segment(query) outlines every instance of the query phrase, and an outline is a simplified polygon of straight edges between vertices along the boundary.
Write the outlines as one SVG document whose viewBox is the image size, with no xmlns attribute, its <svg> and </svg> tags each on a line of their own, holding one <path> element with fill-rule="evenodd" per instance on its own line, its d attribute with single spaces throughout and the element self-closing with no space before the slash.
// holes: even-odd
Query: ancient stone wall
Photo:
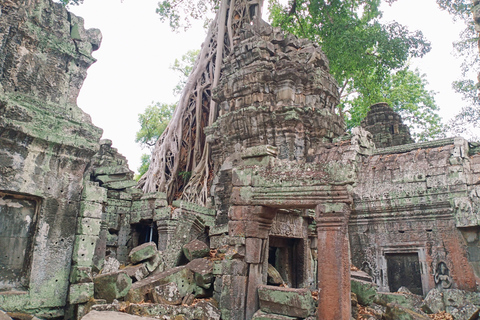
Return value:
<svg viewBox="0 0 480 320">
<path fill-rule="evenodd" d="M 420 294 L 425 294 L 430 290 L 439 286 L 469 290 L 476 290 L 474 269 L 478 268 L 468 252 L 466 242 L 460 231 L 464 228 L 478 229 L 476 188 L 472 184 L 471 162 L 468 143 L 460 138 L 455 138 L 382 149 L 377 149 L 373 155 L 365 159 L 359 167 L 357 184 L 354 191 L 354 204 L 349 226 L 352 255 L 352 263 L 370 274 L 382 290 L 389 291 L 399 289 L 393 287 L 395 281 L 388 272 L 388 264 L 404 265 L 398 273 L 418 272 L 418 277 L 415 281 Z M 449 280 L 442 284 L 438 276 L 448 272 Z M 402 270 L 407 265 L 416 265 L 415 270 Z"/>
<path fill-rule="evenodd" d="M 9 249 L 0 259 L 0 306 L 7 311 L 26 311 L 44 317 L 63 316 L 63 308 L 66 304 L 72 255 L 76 231 L 76 219 L 80 205 L 85 170 L 91 158 L 97 151 L 101 130 L 92 125 L 89 117 L 76 106 L 76 98 L 86 74 L 86 69 L 95 61 L 90 53 L 99 46 L 101 37 L 98 30 L 84 30 L 83 20 L 67 12 L 63 6 L 47 1 L 19 1 L 0 1 L 0 4 L 0 215 L 0 247 Z M 18 228 L 24 228 L 29 231 L 14 233 Z M 23 214 L 24 220 L 18 221 L 18 214 Z M 19 261 L 24 265 L 19 269 Z M 12 277 L 12 273 L 21 275 Z"/>
</svg>

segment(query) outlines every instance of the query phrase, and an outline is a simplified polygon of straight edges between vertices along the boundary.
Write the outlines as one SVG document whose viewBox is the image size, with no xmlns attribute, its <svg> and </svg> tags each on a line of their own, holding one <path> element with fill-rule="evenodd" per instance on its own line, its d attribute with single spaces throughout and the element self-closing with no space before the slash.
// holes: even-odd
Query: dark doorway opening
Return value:
<svg viewBox="0 0 480 320">
<path fill-rule="evenodd" d="M 158 231 L 154 223 L 150 221 L 147 221 L 143 223 L 135 224 L 133 227 L 133 247 L 135 247 L 144 243 L 151 242 L 155 242 L 158 248 Z"/>
<path fill-rule="evenodd" d="M 388 279 L 389 288 L 391 292 L 396 292 L 399 288 L 403 286 L 410 290 L 413 294 L 423 295 L 420 264 L 419 262 L 418 253 L 393 253 L 389 254 L 386 254 Z"/>
<path fill-rule="evenodd" d="M 303 243 L 302 239 L 275 237 L 271 236 L 269 239 L 269 250 L 268 263 L 276 269 L 286 285 L 292 288 L 300 288 L 304 282 L 304 268 Z"/>
</svg>

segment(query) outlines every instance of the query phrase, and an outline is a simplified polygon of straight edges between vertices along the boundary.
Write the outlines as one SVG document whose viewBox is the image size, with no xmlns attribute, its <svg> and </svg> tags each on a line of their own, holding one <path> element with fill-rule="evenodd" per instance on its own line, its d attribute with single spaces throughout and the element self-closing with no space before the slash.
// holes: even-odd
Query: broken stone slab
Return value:
<svg viewBox="0 0 480 320">
<path fill-rule="evenodd" d="M 94 295 L 94 284 L 92 283 L 79 283 L 77 284 L 71 284 L 69 290 L 69 303 L 72 304 L 77 304 L 84 303 L 90 300 Z"/>
<path fill-rule="evenodd" d="M 284 281 L 277 269 L 270 264 L 268 264 L 267 276 L 267 280 L 268 284 L 275 285 L 280 285 L 284 283 Z"/>
<path fill-rule="evenodd" d="M 384 319 L 387 320 L 428 320 L 431 318 L 426 315 L 424 315 L 408 308 L 403 307 L 399 305 L 392 304 L 388 304 L 384 315 Z"/>
<path fill-rule="evenodd" d="M 206 259 L 200 258 L 201 259 L 196 259 L 187 264 L 186 268 L 192 271 L 194 274 L 195 283 L 200 287 L 207 289 L 211 287 L 213 280 L 213 272 L 214 262 Z"/>
<path fill-rule="evenodd" d="M 181 296 L 176 283 L 174 281 L 169 283 L 165 284 L 154 287 L 150 292 L 150 296 L 152 301 L 156 303 L 161 303 L 171 305 L 179 305 L 183 302 L 183 297 Z"/>
<path fill-rule="evenodd" d="M 128 188 L 136 186 L 137 182 L 134 180 L 126 180 L 122 181 L 116 181 L 103 184 L 103 186 L 109 189 L 119 190 Z"/>
<path fill-rule="evenodd" d="M 122 270 L 126 272 L 129 277 L 136 280 L 137 281 L 139 281 L 143 279 L 150 274 L 146 267 L 144 263 L 136 265 L 130 266 L 128 266 L 123 269 Z"/>
<path fill-rule="evenodd" d="M 148 259 L 145 263 L 146 268 L 148 271 L 150 273 L 154 272 L 160 266 L 162 262 L 162 256 L 160 252 L 158 251 L 156 251 L 154 255 Z"/>
<path fill-rule="evenodd" d="M 285 288 L 272 286 L 263 285 L 258 287 L 258 295 L 260 307 L 260 310 L 267 313 L 271 313 L 295 317 L 305 318 L 311 315 L 315 312 L 314 302 L 310 290 L 304 289 Z"/>
<path fill-rule="evenodd" d="M 281 315 L 276 314 L 272 314 L 266 313 L 260 310 L 259 310 L 253 315 L 252 320 L 294 320 L 299 319 L 296 317 L 292 317 Z"/>
<path fill-rule="evenodd" d="M 170 317 L 175 314 L 180 320 L 220 320 L 221 314 L 219 309 L 210 302 L 203 300 L 191 306 L 182 306 L 159 304 L 150 303 L 132 304 L 128 306 L 127 312 L 144 316 L 154 316 L 157 318 L 162 318 L 163 316 Z"/>
<path fill-rule="evenodd" d="M 71 270 L 70 277 L 70 282 L 73 283 L 86 283 L 91 282 L 93 281 L 92 272 L 92 267 L 73 266 Z"/>
<path fill-rule="evenodd" d="M 152 320 L 155 318 L 142 317 L 125 313 L 121 312 L 111 311 L 90 311 L 89 313 L 82 318 L 82 320 L 103 320 L 107 319 L 112 320 L 146 320 L 150 319 Z"/>
<path fill-rule="evenodd" d="M 132 285 L 125 299 L 127 301 L 134 303 L 138 303 L 142 301 L 145 301 L 148 294 L 152 289 L 160 285 L 175 282 L 179 288 L 180 294 L 182 297 L 195 291 L 196 286 L 194 278 L 194 273 L 184 266 L 180 266 L 158 273 L 152 274 L 146 278 L 136 282 Z"/>
<path fill-rule="evenodd" d="M 427 294 L 424 300 L 424 303 L 421 309 L 428 313 L 437 313 L 443 311 L 445 311 L 445 304 L 443 300 L 443 294 L 440 290 L 436 289 L 431 289 Z"/>
<path fill-rule="evenodd" d="M 369 282 L 361 280 L 351 279 L 351 291 L 356 294 L 358 302 L 362 305 L 367 306 L 371 304 L 376 299 L 377 291 L 377 285 L 371 282 Z"/>
<path fill-rule="evenodd" d="M 1 310 L 0 311 L 0 320 L 12 320 L 12 319 L 8 314 Z"/>
<path fill-rule="evenodd" d="M 103 267 L 101 273 L 104 274 L 115 272 L 119 270 L 120 266 L 120 262 L 116 259 L 110 256 L 105 259 Z"/>
<path fill-rule="evenodd" d="M 140 262 L 144 261 L 152 257 L 158 252 L 157 247 L 157 245 L 153 242 L 148 242 L 134 248 L 130 251 L 129 258 L 132 263 L 132 264 L 136 264 Z"/>
<path fill-rule="evenodd" d="M 104 167 L 99 167 L 94 169 L 94 176 L 103 175 L 114 175 L 127 174 L 131 172 L 131 170 L 127 167 L 129 166 L 102 166 Z"/>
<path fill-rule="evenodd" d="M 351 271 L 351 279 L 359 280 L 369 282 L 373 282 L 373 280 L 371 276 L 367 273 L 361 270 L 357 270 L 359 271 Z"/>
<path fill-rule="evenodd" d="M 479 306 L 471 305 L 473 304 L 469 304 L 464 306 L 458 307 L 451 307 L 447 306 L 446 308 L 446 312 L 452 315 L 455 320 L 469 320 L 478 319 L 478 314 L 480 309 Z"/>
<path fill-rule="evenodd" d="M 196 239 L 192 241 L 183 246 L 183 252 L 188 260 L 191 261 L 198 258 L 202 258 L 208 256 L 208 255 L 210 251 L 209 247 L 203 242 L 197 239 Z"/>
<path fill-rule="evenodd" d="M 106 274 L 101 274 L 94 278 L 94 283 L 95 297 L 101 299 L 105 299 L 109 303 L 116 299 L 121 298 L 127 295 L 132 285 L 132 280 L 124 270 L 120 270 L 115 272 Z"/>
</svg>

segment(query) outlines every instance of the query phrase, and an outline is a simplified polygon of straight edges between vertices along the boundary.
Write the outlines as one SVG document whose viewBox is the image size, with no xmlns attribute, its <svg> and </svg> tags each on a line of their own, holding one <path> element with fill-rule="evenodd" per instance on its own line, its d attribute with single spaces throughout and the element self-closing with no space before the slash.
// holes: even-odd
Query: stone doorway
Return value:
<svg viewBox="0 0 480 320">
<path fill-rule="evenodd" d="M 413 294 L 423 295 L 421 271 L 418 253 L 389 253 L 385 255 L 387 263 L 387 272 L 389 288 L 391 292 L 396 292 L 401 286 L 408 288 Z"/>
</svg>

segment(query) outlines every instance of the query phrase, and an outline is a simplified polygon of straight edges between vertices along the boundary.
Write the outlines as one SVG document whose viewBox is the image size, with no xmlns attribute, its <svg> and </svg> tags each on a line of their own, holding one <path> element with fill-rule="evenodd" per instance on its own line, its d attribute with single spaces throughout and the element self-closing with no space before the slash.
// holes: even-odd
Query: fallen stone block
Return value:
<svg viewBox="0 0 480 320">
<path fill-rule="evenodd" d="M 149 319 L 153 320 L 155 318 L 152 318 L 142 317 L 125 313 L 121 312 L 109 311 L 92 311 L 82 318 L 82 320 L 103 320 L 107 319 L 116 320 L 149 320 Z"/>
<path fill-rule="evenodd" d="M 295 317 L 305 318 L 313 314 L 315 310 L 314 303 L 310 290 L 306 289 L 298 289 L 269 286 L 264 285 L 259 287 L 258 290 L 259 302 L 261 311 L 268 313 L 271 313 Z"/>
<path fill-rule="evenodd" d="M 150 292 L 150 296 L 152 301 L 156 303 L 162 303 L 170 305 L 179 305 L 183 302 L 183 297 L 181 296 L 176 283 L 171 281 L 170 283 L 165 284 L 154 287 Z"/>
<path fill-rule="evenodd" d="M 362 305 L 367 306 L 371 304 L 376 299 L 377 291 L 377 285 L 373 283 L 361 280 L 352 279 L 351 282 L 351 291 L 356 294 L 358 302 Z"/>
<path fill-rule="evenodd" d="M 180 294 L 182 297 L 195 291 L 196 286 L 193 272 L 188 269 L 184 266 L 176 267 L 163 272 L 151 274 L 151 275 L 144 279 L 133 283 L 125 299 L 130 302 L 135 303 L 145 301 L 148 294 L 154 287 L 172 282 L 176 283 L 179 289 Z"/>
<path fill-rule="evenodd" d="M 208 256 L 208 255 L 210 251 L 209 247 L 203 242 L 197 239 L 196 239 L 192 241 L 183 246 L 183 252 L 188 260 L 191 261 L 195 259 L 202 258 Z"/>
<path fill-rule="evenodd" d="M 281 315 L 273 314 L 266 313 L 260 310 L 253 315 L 252 320 L 295 320 L 299 318 L 286 316 Z"/>
<path fill-rule="evenodd" d="M 186 265 L 186 268 L 192 271 L 194 274 L 195 283 L 199 286 L 206 289 L 210 288 L 213 281 L 213 270 L 214 262 L 206 259 L 195 259 Z"/>
<path fill-rule="evenodd" d="M 79 284 L 74 284 L 70 285 L 69 292 L 69 303 L 72 304 L 78 304 L 86 302 L 91 298 L 94 296 L 94 284 L 92 283 L 77 283 Z"/>
<path fill-rule="evenodd" d="M 8 314 L 1 310 L 0 311 L 0 320 L 12 320 L 12 319 Z"/>
<path fill-rule="evenodd" d="M 156 244 L 153 242 L 148 242 L 136 247 L 132 249 L 129 255 L 129 258 L 132 264 L 136 264 L 140 262 L 144 261 L 154 256 L 156 252 L 158 252 Z"/>
<path fill-rule="evenodd" d="M 428 293 L 424 300 L 424 303 L 421 309 L 428 313 L 437 313 L 443 311 L 445 311 L 445 305 L 443 299 L 443 293 L 437 289 L 433 289 L 428 292 Z"/>
<path fill-rule="evenodd" d="M 147 269 L 150 273 L 154 272 L 160 265 L 162 262 L 161 252 L 156 251 L 155 254 L 146 261 L 145 265 Z"/>
<path fill-rule="evenodd" d="M 428 320 L 431 319 L 427 316 L 407 308 L 405 308 L 401 306 L 393 304 L 388 304 L 390 305 L 387 305 L 386 311 L 384 315 L 384 319 L 387 320 Z"/>
<path fill-rule="evenodd" d="M 446 307 L 446 312 L 452 315 L 455 320 L 474 320 L 478 319 L 479 310 L 480 310 L 479 306 L 478 306 L 470 304 L 459 307 Z"/>
<path fill-rule="evenodd" d="M 114 272 L 118 271 L 120 266 L 120 262 L 116 259 L 110 256 L 105 259 L 104 264 L 102 270 L 102 274 L 105 274 Z"/>
<path fill-rule="evenodd" d="M 268 264 L 267 276 L 267 280 L 268 284 L 276 285 L 280 285 L 284 283 L 284 281 L 277 269 L 275 269 L 275 267 L 270 264 Z"/>
<path fill-rule="evenodd" d="M 106 274 L 102 274 L 94 278 L 95 297 L 101 299 L 105 299 L 109 303 L 116 299 L 124 297 L 129 291 L 132 285 L 132 280 L 125 271 L 121 270 L 116 272 Z"/>
<path fill-rule="evenodd" d="M 143 279 L 150 274 L 145 265 L 146 264 L 140 264 L 132 266 L 128 266 L 123 269 L 122 270 L 126 272 L 129 277 L 136 280 L 137 281 L 139 281 Z"/>
<path fill-rule="evenodd" d="M 73 283 L 86 283 L 91 282 L 93 281 L 92 274 L 92 269 L 91 267 L 74 266 L 72 269 L 70 276 L 70 282 Z"/>
<path fill-rule="evenodd" d="M 157 318 L 163 318 L 164 315 L 170 319 L 193 320 L 220 320 L 221 315 L 220 310 L 211 303 L 207 301 L 201 301 L 191 306 L 181 306 L 151 303 L 131 304 L 128 307 L 127 312 L 133 314 L 145 316 L 154 316 Z M 170 318 L 173 314 L 178 318 Z"/>
</svg>

